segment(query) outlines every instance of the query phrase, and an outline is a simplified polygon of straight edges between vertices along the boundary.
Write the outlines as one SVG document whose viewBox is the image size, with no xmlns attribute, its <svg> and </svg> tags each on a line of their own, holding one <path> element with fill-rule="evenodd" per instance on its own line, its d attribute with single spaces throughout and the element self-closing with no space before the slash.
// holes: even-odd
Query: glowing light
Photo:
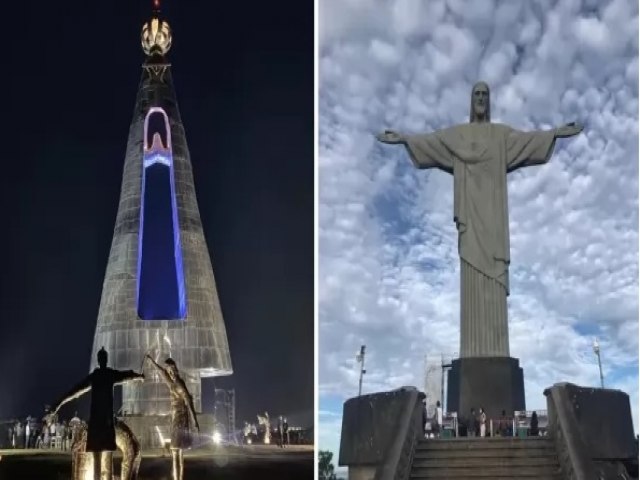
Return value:
<svg viewBox="0 0 640 480">
<path fill-rule="evenodd" d="M 248 439 L 247 440 L 247 444 L 250 444 L 248 445 L 252 444 L 252 440 L 250 438 Z"/>
<path fill-rule="evenodd" d="M 152 106 L 147 113 L 144 124 L 143 168 L 142 175 L 140 217 L 138 247 L 137 303 L 138 317 L 144 320 L 167 320 L 184 319 L 186 315 L 186 296 L 177 202 L 170 126 L 168 116 L 162 108 Z M 166 147 L 163 143 L 159 132 L 154 132 L 151 145 L 148 144 L 149 134 L 149 119 L 154 114 L 159 114 L 163 117 L 166 136 Z M 148 202 L 152 202 L 148 209 L 155 212 L 145 220 L 145 213 Z"/>
<path fill-rule="evenodd" d="M 82 477 L 83 480 L 94 480 L 93 461 L 93 455 L 85 453 L 80 455 L 80 459 L 84 457 L 84 461 L 82 464 L 84 471 Z"/>
<path fill-rule="evenodd" d="M 153 52 L 157 52 L 163 55 L 167 53 L 171 47 L 172 41 L 172 36 L 171 29 L 168 22 L 159 20 L 160 19 L 154 17 L 149 21 L 143 24 L 141 35 L 141 43 L 143 50 L 147 55 L 151 55 Z M 156 10 L 160 9 L 156 6 Z"/>
<path fill-rule="evenodd" d="M 214 444 L 218 445 L 221 443 L 222 437 L 221 439 L 221 435 L 219 432 L 215 431 L 213 434 L 212 439 L 214 443 Z"/>
<path fill-rule="evenodd" d="M 160 440 L 160 442 L 163 446 L 166 443 L 164 438 L 160 430 L 159 426 L 155 425 L 157 426 L 155 427 Z"/>
</svg>

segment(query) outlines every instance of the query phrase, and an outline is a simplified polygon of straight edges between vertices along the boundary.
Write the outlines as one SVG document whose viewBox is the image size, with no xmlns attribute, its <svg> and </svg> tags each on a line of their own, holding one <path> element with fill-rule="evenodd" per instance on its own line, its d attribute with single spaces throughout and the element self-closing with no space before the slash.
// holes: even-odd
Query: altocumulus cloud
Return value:
<svg viewBox="0 0 640 480">
<path fill-rule="evenodd" d="M 424 355 L 457 353 L 459 338 L 459 271 L 456 230 L 452 221 L 453 181 L 445 172 L 414 170 L 403 148 L 377 145 L 372 134 L 387 128 L 413 133 L 433 130 L 468 121 L 471 85 L 481 78 L 492 88 L 492 118 L 521 130 L 546 129 L 576 120 L 586 125 L 583 135 L 570 140 L 559 140 L 551 163 L 511 173 L 509 183 L 512 294 L 509 299 L 511 352 L 524 367 L 528 408 L 546 408 L 542 390 L 560 380 L 591 386 L 599 384 L 597 364 L 590 346 L 594 336 L 600 338 L 606 385 L 629 392 L 637 431 L 638 363 L 638 3 L 630 1 L 541 1 L 523 2 L 408 0 L 324 0 L 320 1 L 319 302 L 320 447 L 337 452 L 342 402 L 357 393 L 358 373 L 354 355 L 363 342 L 368 350 L 364 392 L 392 389 L 404 385 L 424 386 Z"/>
</svg>

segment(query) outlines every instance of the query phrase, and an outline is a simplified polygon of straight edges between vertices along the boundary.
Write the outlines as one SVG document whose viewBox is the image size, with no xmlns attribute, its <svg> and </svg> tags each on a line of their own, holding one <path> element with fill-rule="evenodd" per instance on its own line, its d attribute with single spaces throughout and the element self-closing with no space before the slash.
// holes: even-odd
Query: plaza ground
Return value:
<svg viewBox="0 0 640 480">
<path fill-rule="evenodd" d="M 228 480 L 262 478 L 282 478 L 313 479 L 313 447 L 296 445 L 283 449 L 273 446 L 257 445 L 255 446 L 226 446 L 213 449 L 201 449 L 185 452 L 185 479 L 191 480 L 217 478 Z M 22 479 L 61 480 L 71 480 L 71 453 L 47 450 L 0 450 L 0 480 Z M 143 451 L 138 480 L 171 480 L 171 457 L 167 451 L 157 450 Z M 121 456 L 117 452 L 114 456 L 114 474 L 119 475 Z"/>
</svg>

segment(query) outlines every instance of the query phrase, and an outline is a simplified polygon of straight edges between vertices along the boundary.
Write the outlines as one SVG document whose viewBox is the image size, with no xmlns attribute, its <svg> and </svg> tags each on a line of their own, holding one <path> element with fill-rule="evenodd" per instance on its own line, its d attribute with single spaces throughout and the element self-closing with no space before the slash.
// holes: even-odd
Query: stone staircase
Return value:
<svg viewBox="0 0 640 480">
<path fill-rule="evenodd" d="M 451 480 L 496 479 L 504 480 L 525 478 L 543 480 L 562 480 L 563 478 L 553 442 L 550 438 L 542 437 L 517 438 L 507 437 L 477 438 L 461 437 L 453 439 L 441 439 L 421 440 L 416 447 L 410 474 L 411 479 Z"/>
</svg>

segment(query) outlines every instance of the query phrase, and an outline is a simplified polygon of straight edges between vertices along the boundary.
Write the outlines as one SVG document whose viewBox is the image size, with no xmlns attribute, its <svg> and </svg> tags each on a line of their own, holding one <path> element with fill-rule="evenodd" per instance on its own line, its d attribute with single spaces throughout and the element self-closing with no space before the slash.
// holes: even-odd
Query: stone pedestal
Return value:
<svg viewBox="0 0 640 480">
<path fill-rule="evenodd" d="M 511 357 L 473 357 L 456 359 L 452 363 L 452 367 L 448 374 L 447 403 L 447 411 L 458 412 L 459 418 L 465 419 L 469 416 L 471 408 L 475 409 L 477 414 L 480 407 L 484 408 L 488 418 L 499 418 L 503 409 L 509 415 L 518 410 L 525 410 L 525 401 L 523 371 L 519 364 L 519 360 Z"/>
</svg>

